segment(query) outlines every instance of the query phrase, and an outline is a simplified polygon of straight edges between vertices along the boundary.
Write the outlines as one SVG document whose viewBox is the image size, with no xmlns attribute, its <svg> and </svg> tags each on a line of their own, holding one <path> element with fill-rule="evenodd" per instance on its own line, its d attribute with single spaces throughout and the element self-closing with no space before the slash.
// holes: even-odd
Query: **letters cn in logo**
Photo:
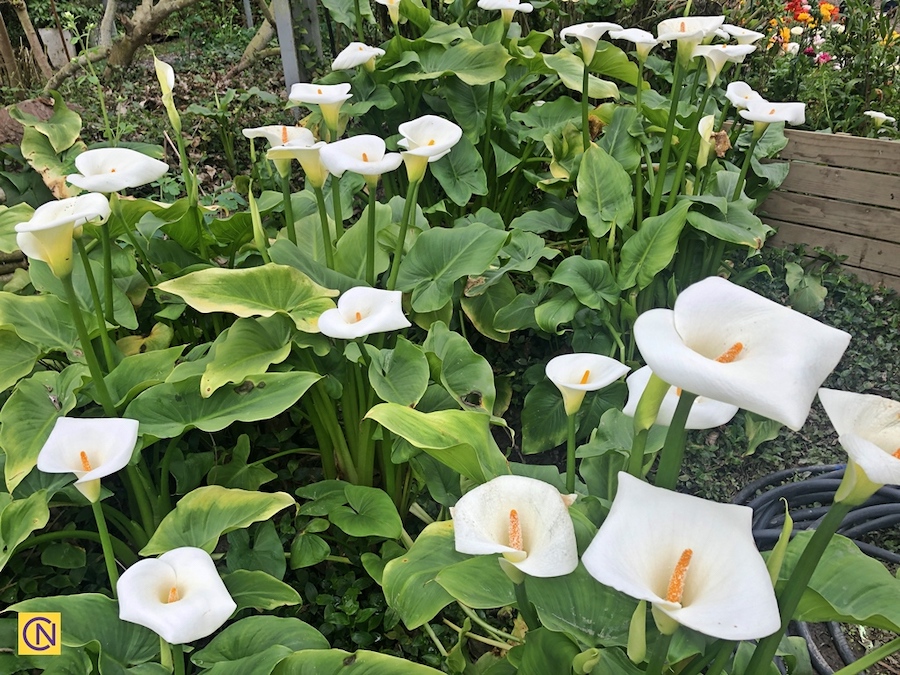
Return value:
<svg viewBox="0 0 900 675">
<path fill-rule="evenodd" d="M 18 613 L 18 655 L 61 655 L 61 614 L 57 612 L 27 613 Z"/>
</svg>

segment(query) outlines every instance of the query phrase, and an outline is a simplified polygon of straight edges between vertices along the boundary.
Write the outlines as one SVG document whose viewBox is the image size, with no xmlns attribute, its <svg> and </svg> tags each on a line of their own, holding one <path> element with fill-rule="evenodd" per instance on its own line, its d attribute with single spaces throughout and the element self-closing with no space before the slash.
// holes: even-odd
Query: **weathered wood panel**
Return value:
<svg viewBox="0 0 900 675">
<path fill-rule="evenodd" d="M 874 239 L 891 242 L 900 242 L 900 215 L 898 211 L 886 208 L 839 201 L 825 197 L 814 196 L 777 191 L 772 193 L 760 207 L 757 214 L 765 221 L 770 218 L 839 232 L 847 232 Z"/>
<path fill-rule="evenodd" d="M 796 161 L 792 161 L 789 173 L 779 190 L 814 195 L 863 204 L 881 206 L 900 210 L 900 176 L 895 176 Z"/>
<path fill-rule="evenodd" d="M 872 172 L 891 174 L 900 174 L 900 143 L 884 141 L 885 140 L 791 130 L 784 130 L 789 140 L 787 147 L 781 153 L 781 158 L 786 160 L 818 163 L 836 167 L 852 168 Z"/>
</svg>

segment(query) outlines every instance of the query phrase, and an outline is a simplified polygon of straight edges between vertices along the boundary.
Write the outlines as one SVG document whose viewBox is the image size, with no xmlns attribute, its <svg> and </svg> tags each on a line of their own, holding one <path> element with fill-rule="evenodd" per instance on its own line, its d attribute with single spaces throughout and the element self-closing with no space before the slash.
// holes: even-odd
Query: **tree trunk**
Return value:
<svg viewBox="0 0 900 675">
<path fill-rule="evenodd" d="M 21 23 L 22 27 L 31 49 L 36 63 L 42 74 L 45 80 L 49 80 L 53 75 L 53 71 L 39 38 L 30 19 L 25 1 L 23 0 L 12 0 L 12 4 Z"/>
<path fill-rule="evenodd" d="M 13 49 L 8 33 L 5 22 L 0 14 L 0 59 L 2 59 L 3 67 L 7 75 L 9 85 L 17 88 L 22 86 L 22 81 Z"/>
<path fill-rule="evenodd" d="M 101 47 L 108 48 L 112 46 L 116 34 L 115 21 L 115 14 L 117 7 L 117 0 L 106 0 L 106 5 L 99 29 L 99 43 Z"/>
<path fill-rule="evenodd" d="M 199 0 L 159 0 L 155 3 L 150 0 L 143 0 L 142 4 L 136 9 L 126 28 L 126 35 L 113 45 L 108 60 L 108 67 L 121 67 L 130 65 L 137 50 L 148 42 L 154 29 L 173 13 L 195 4 Z"/>
</svg>

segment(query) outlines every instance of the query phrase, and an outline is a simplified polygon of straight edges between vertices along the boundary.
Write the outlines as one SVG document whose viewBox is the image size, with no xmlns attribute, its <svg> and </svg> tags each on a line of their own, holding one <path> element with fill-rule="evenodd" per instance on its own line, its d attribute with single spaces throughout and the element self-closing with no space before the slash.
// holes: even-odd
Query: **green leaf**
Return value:
<svg viewBox="0 0 900 675">
<path fill-rule="evenodd" d="M 248 376 L 264 373 L 271 364 L 281 362 L 290 354 L 294 325 L 286 316 L 276 314 L 270 317 L 257 319 L 251 318 L 240 318 L 216 339 L 214 358 L 207 365 L 201 378 L 200 387 L 201 396 L 207 398 L 228 383 L 241 383 Z"/>
<path fill-rule="evenodd" d="M 23 340 L 33 345 L 44 353 L 56 350 L 66 352 L 70 352 L 76 344 L 78 337 L 67 305 L 56 297 L 49 295 L 21 296 L 0 291 L 0 327 L 14 331 Z"/>
<path fill-rule="evenodd" d="M 353 226 L 344 231 L 337 245 L 334 258 L 335 270 L 339 273 L 358 280 L 365 279 L 369 214 L 367 205 Z M 392 224 L 392 210 L 388 205 L 375 202 L 375 225 L 376 241 L 380 233 Z M 389 258 L 387 252 L 381 247 L 376 245 L 374 270 L 376 277 L 389 268 Z M 362 281 L 357 281 L 355 285 L 361 285 Z"/>
<path fill-rule="evenodd" d="M 225 487 L 249 490 L 258 490 L 261 485 L 277 478 L 277 474 L 269 470 L 262 464 L 248 463 L 250 451 L 250 440 L 248 435 L 243 434 L 238 438 L 229 463 L 212 467 L 207 476 L 208 484 L 216 484 Z"/>
<path fill-rule="evenodd" d="M 5 454 L 4 474 L 7 488 L 11 493 L 36 465 L 38 455 L 55 424 L 57 418 L 63 416 L 77 406 L 76 393 L 82 386 L 88 374 L 86 366 L 74 363 L 61 372 L 49 371 L 38 372 L 26 380 L 21 381 L 0 411 L 0 446 Z"/>
<path fill-rule="evenodd" d="M 63 542 L 58 542 L 48 545 L 41 553 L 41 564 L 64 569 L 78 569 L 86 566 L 86 554 L 85 549 Z"/>
<path fill-rule="evenodd" d="M 510 661 L 520 657 L 517 663 L 519 673 L 531 673 L 572 672 L 572 660 L 578 655 L 579 649 L 571 639 L 562 632 L 555 632 L 544 627 L 528 631 L 528 639 L 525 644 L 518 648 L 519 653 L 510 657 Z"/>
<path fill-rule="evenodd" d="M 489 286 L 486 291 L 472 297 L 464 296 L 460 300 L 461 307 L 469 319 L 480 333 L 498 342 L 505 343 L 509 341 L 509 333 L 497 330 L 494 324 L 494 318 L 499 310 L 508 305 L 514 300 L 517 294 L 513 284 L 507 276 L 500 277 L 500 281 Z"/>
<path fill-rule="evenodd" d="M 292 543 L 290 551 L 290 565 L 291 569 L 296 569 L 311 566 L 323 561 L 331 554 L 331 549 L 328 543 L 316 534 L 306 532 L 302 532 L 297 534 Z"/>
<path fill-rule="evenodd" d="M 23 156 L 28 163 L 40 176 L 46 186 L 57 199 L 62 199 L 77 195 L 81 190 L 67 184 L 66 176 L 77 171 L 74 163 L 76 156 L 86 149 L 84 143 L 79 140 L 71 147 L 60 154 L 53 147 L 48 137 L 30 127 L 24 127 L 22 138 L 20 146 Z"/>
<path fill-rule="evenodd" d="M 221 535 L 248 526 L 253 523 L 266 520 L 284 508 L 296 504 L 291 496 L 283 492 L 266 493 L 224 488 L 220 486 L 206 486 L 195 489 L 183 497 L 172 511 L 165 517 L 148 543 L 139 553 L 143 556 L 160 554 L 181 546 L 195 546 L 212 553 Z"/>
<path fill-rule="evenodd" d="M 449 229 L 435 228 L 423 232 L 401 263 L 397 284 L 398 289 L 412 292 L 412 307 L 418 312 L 429 312 L 439 310 L 452 299 L 454 282 L 465 276 L 481 274 L 489 267 L 506 241 L 508 234 L 479 223 L 474 223 L 465 227 Z"/>
<path fill-rule="evenodd" d="M 747 447 L 742 456 L 748 456 L 754 454 L 757 448 L 762 444 L 778 437 L 780 431 L 783 425 L 781 423 L 750 412 L 744 412 L 745 431 L 748 440 Z"/>
<path fill-rule="evenodd" d="M 785 264 L 785 281 L 790 292 L 789 299 L 790 306 L 797 311 L 807 314 L 816 314 L 824 308 L 825 300 L 828 291 L 822 284 L 820 274 L 808 273 L 798 263 L 790 262 Z"/>
<path fill-rule="evenodd" d="M 398 613 L 408 629 L 414 629 L 431 620 L 442 608 L 455 600 L 435 579 L 440 572 L 451 565 L 469 559 L 467 555 L 456 552 L 452 520 L 429 524 L 417 538 L 412 547 L 406 554 L 387 563 L 384 569 L 382 583 L 388 605 Z"/>
<path fill-rule="evenodd" d="M 506 71 L 506 64 L 511 58 L 507 50 L 498 42 L 488 45 L 484 45 L 473 39 L 466 39 L 447 49 L 439 45 L 432 45 L 418 53 L 421 72 L 413 72 L 395 76 L 394 82 L 430 80 L 437 79 L 444 75 L 454 75 L 468 85 L 485 85 L 502 79 Z"/>
<path fill-rule="evenodd" d="M 237 605 L 236 613 L 248 608 L 266 611 L 280 607 L 301 604 L 301 598 L 298 592 L 289 585 L 262 571 L 256 570 L 238 570 L 222 577 L 223 582 Z"/>
<path fill-rule="evenodd" d="M 467 136 L 463 136 L 453 148 L 450 153 L 431 165 L 431 170 L 451 200 L 459 206 L 465 206 L 469 202 L 473 195 L 486 195 L 488 190 L 486 173 L 483 168 L 481 155 Z"/>
<path fill-rule="evenodd" d="M 541 330 L 549 333 L 562 334 L 559 328 L 560 324 L 567 323 L 573 320 L 578 311 L 582 308 L 582 304 L 575 296 L 574 292 L 569 288 L 565 288 L 534 308 L 534 319 Z"/>
<path fill-rule="evenodd" d="M 16 238 L 15 225 L 29 221 L 32 217 L 35 209 L 26 202 L 21 202 L 11 207 L 5 206 L 0 206 L 0 251 L 7 253 L 11 253 L 19 250 Z"/>
<path fill-rule="evenodd" d="M 597 42 L 595 54 L 590 65 L 590 70 L 625 82 L 634 86 L 638 84 L 638 66 L 628 56 L 624 51 L 608 42 L 602 41 Z"/>
<path fill-rule="evenodd" d="M 774 229 L 764 223 L 741 202 L 729 202 L 724 214 L 713 209 L 705 208 L 701 211 L 689 211 L 687 221 L 696 229 L 723 241 L 747 247 L 755 251 L 761 248 L 766 239 Z"/>
<path fill-rule="evenodd" d="M 323 311 L 335 307 L 330 298 L 336 296 L 338 292 L 321 287 L 295 268 L 275 263 L 248 269 L 210 268 L 194 272 L 157 285 L 161 291 L 179 296 L 195 310 L 205 313 L 224 311 L 246 318 L 254 316 L 268 317 L 278 313 L 290 315 L 299 331 L 318 332 L 317 320 Z"/>
<path fill-rule="evenodd" d="M 196 665 L 203 668 L 208 675 L 246 675 L 250 673 L 269 673 L 276 664 L 294 652 L 307 649 L 328 649 L 330 645 L 325 637 L 317 630 L 305 622 L 293 617 L 253 616 L 243 619 L 225 628 L 205 647 L 191 656 L 191 661 Z"/>
<path fill-rule="evenodd" d="M 4 567 L 18 545 L 23 541 L 35 530 L 43 528 L 49 520 L 49 510 L 48 506 L 49 496 L 45 490 L 39 490 L 25 499 L 14 500 L 9 494 L 0 493 L 0 571 Z"/>
<path fill-rule="evenodd" d="M 548 578 L 526 577 L 525 582 L 529 599 L 534 605 L 543 626 L 550 630 L 564 632 L 585 646 L 624 646 L 627 642 L 629 624 L 637 602 L 622 593 L 598 583 L 586 570 L 580 562 L 575 571 L 566 577 Z"/>
<path fill-rule="evenodd" d="M 492 368 L 486 359 L 474 351 L 468 341 L 456 332 L 449 330 L 444 322 L 434 322 L 423 345 L 425 352 L 434 356 L 428 359 L 431 364 L 433 378 L 441 383 L 464 410 L 474 410 L 491 415 L 496 397 L 496 391 Z"/>
<path fill-rule="evenodd" d="M 167 349 L 148 351 L 132 355 L 125 358 L 106 376 L 105 383 L 117 407 L 132 399 L 143 391 L 154 385 L 164 382 L 173 370 L 184 349 L 185 344 Z"/>
<path fill-rule="evenodd" d="M 544 54 L 544 63 L 559 75 L 567 89 L 581 93 L 583 86 L 583 73 L 584 67 L 583 60 L 570 51 L 564 49 L 554 54 Z M 608 98 L 619 99 L 618 87 L 612 82 L 600 79 L 594 75 L 590 75 L 588 88 L 590 98 L 601 99 Z"/>
<path fill-rule="evenodd" d="M 376 420 L 390 431 L 404 438 L 418 448 L 477 483 L 482 483 L 496 476 L 508 473 L 506 460 L 491 436 L 489 426 L 490 421 L 487 415 L 455 410 L 447 410 L 424 413 L 392 403 L 385 403 L 374 406 L 365 417 Z"/>
<path fill-rule="evenodd" d="M 378 397 L 387 402 L 413 407 L 417 404 L 427 389 L 429 377 L 428 361 L 422 349 L 399 335 L 393 350 L 379 350 L 368 345 L 366 347 L 371 360 L 368 370 L 370 383 Z"/>
<path fill-rule="evenodd" d="M 510 227 L 514 233 L 518 230 L 539 234 L 550 232 L 566 232 L 571 228 L 574 221 L 574 216 L 565 214 L 554 208 L 528 211 L 510 222 Z"/>
<path fill-rule="evenodd" d="M 618 273 L 618 284 L 624 291 L 636 285 L 639 290 L 648 286 L 656 275 L 668 266 L 674 256 L 678 240 L 685 223 L 690 202 L 681 200 L 672 209 L 661 215 L 644 219 L 640 230 L 621 247 L 621 266 Z"/>
<path fill-rule="evenodd" d="M 236 421 L 250 422 L 275 417 L 294 404 L 321 376 L 315 373 L 301 372 L 270 373 L 248 377 L 240 386 L 221 388 L 207 398 L 200 398 L 200 376 L 194 376 L 179 382 L 158 384 L 145 391 L 134 399 L 126 409 L 125 416 L 141 420 L 141 434 L 164 438 L 173 438 L 191 427 L 211 432 L 223 429 Z"/>
<path fill-rule="evenodd" d="M 514 586 L 512 582 L 500 566 L 497 555 L 483 555 L 472 557 L 449 566 L 439 572 L 436 580 L 449 594 L 467 606 L 478 609 L 492 609 L 510 605 L 516 602 Z"/>
<path fill-rule="evenodd" d="M 637 110 L 633 107 L 616 106 L 613 115 L 612 122 L 604 128 L 603 134 L 598 143 L 600 147 L 610 154 L 629 174 L 633 174 L 641 164 L 641 143 L 633 134 L 642 132 L 638 118 Z"/>
<path fill-rule="evenodd" d="M 43 120 L 22 111 L 15 105 L 8 108 L 10 116 L 24 126 L 35 130 L 46 137 L 56 153 L 60 153 L 69 148 L 75 143 L 80 134 L 82 123 L 81 117 L 73 110 L 67 107 L 61 95 L 56 91 L 50 91 L 54 101 L 53 112 L 49 119 Z"/>
<path fill-rule="evenodd" d="M 159 650 L 159 637 L 152 631 L 137 624 L 120 620 L 118 616 L 118 602 L 101 594 L 91 593 L 62 596 L 33 598 L 13 605 L 4 611 L 25 612 L 58 612 L 62 614 L 61 641 L 64 646 L 79 647 L 94 644 L 99 651 L 99 668 L 102 675 L 126 675 L 126 669 L 130 666 L 144 663 L 155 657 Z"/>
<path fill-rule="evenodd" d="M 37 346 L 22 339 L 14 332 L 9 330 L 0 330 L 0 392 L 4 391 L 15 384 L 18 380 L 30 373 L 34 367 L 42 351 Z"/>
<path fill-rule="evenodd" d="M 226 556 L 226 567 L 229 572 L 240 570 L 261 571 L 265 572 L 277 579 L 283 579 L 287 566 L 283 545 L 272 521 L 266 521 L 252 528 L 254 534 L 252 544 L 250 530 L 246 529 L 238 529 L 226 535 L 228 550 Z"/>
<path fill-rule="evenodd" d="M 572 256 L 562 261 L 552 275 L 550 282 L 570 287 L 581 304 L 594 309 L 603 309 L 609 304 L 617 304 L 621 293 L 608 263 L 602 260 L 589 260 L 579 256 Z"/>
<path fill-rule="evenodd" d="M 355 537 L 382 537 L 392 539 L 399 538 L 402 531 L 402 523 L 396 507 L 390 497 L 382 489 L 357 485 L 347 485 L 345 491 L 349 506 L 345 505 L 338 506 L 329 513 L 329 520 L 348 535 Z"/>
<path fill-rule="evenodd" d="M 584 215 L 591 233 L 598 238 L 605 236 L 612 227 L 622 228 L 630 224 L 634 214 L 634 200 L 630 176 L 619 162 L 600 146 L 592 145 L 583 156 L 577 179 L 577 204 L 579 212 Z"/>
<path fill-rule="evenodd" d="M 305 274 L 316 283 L 327 288 L 334 289 L 342 293 L 351 288 L 361 285 L 359 279 L 348 276 L 332 270 L 300 248 L 286 239 L 277 239 L 269 249 L 269 255 L 273 262 L 293 267 Z"/>
<path fill-rule="evenodd" d="M 569 124 L 579 123 L 581 115 L 581 104 L 568 96 L 562 96 L 552 101 L 543 102 L 539 105 L 533 103 L 525 112 L 512 112 L 510 118 L 515 121 L 520 122 L 530 129 L 524 133 L 519 135 L 540 142 L 547 133 L 556 135 L 561 134 L 564 128 Z"/>
<path fill-rule="evenodd" d="M 362 650 L 351 653 L 337 649 L 327 650 L 311 650 L 307 649 L 296 653 L 284 660 L 277 667 L 273 675 L 346 675 L 352 671 L 364 675 L 440 675 L 441 671 L 400 658 L 384 654 Z M 410 0 L 403 0 L 404 4 Z"/>
<path fill-rule="evenodd" d="M 559 254 L 558 250 L 546 247 L 544 239 L 536 234 L 520 229 L 512 229 L 508 241 L 501 249 L 498 255 L 503 264 L 497 267 L 493 266 L 478 278 L 470 278 L 465 288 L 464 297 L 475 297 L 484 293 L 486 289 L 497 283 L 506 276 L 508 272 L 515 271 L 525 272 L 533 270 L 543 259 L 553 259 Z"/>
</svg>

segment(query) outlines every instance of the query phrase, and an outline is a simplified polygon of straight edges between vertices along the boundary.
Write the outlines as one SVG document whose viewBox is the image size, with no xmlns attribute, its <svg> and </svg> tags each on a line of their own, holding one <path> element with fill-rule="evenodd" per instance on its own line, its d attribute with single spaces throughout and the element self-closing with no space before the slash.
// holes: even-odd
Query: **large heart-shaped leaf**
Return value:
<svg viewBox="0 0 900 675">
<path fill-rule="evenodd" d="M 181 345 L 166 349 L 147 351 L 129 356 L 122 360 L 105 378 L 105 384 L 117 406 L 131 400 L 141 392 L 154 385 L 164 382 L 173 370 L 184 349 L 185 345 Z"/>
<path fill-rule="evenodd" d="M 368 371 L 370 383 L 378 396 L 384 401 L 409 406 L 415 406 L 424 394 L 428 385 L 429 373 L 428 361 L 422 349 L 399 335 L 393 350 L 379 350 L 368 345 L 366 347 L 371 360 Z"/>
<path fill-rule="evenodd" d="M 680 201 L 670 210 L 658 216 L 645 218 L 642 223 L 641 229 L 622 246 L 620 267 L 617 280 L 620 287 L 626 290 L 634 286 L 641 290 L 649 285 L 658 273 L 667 267 L 674 256 L 678 240 L 685 223 L 691 203 L 687 201 Z"/>
<path fill-rule="evenodd" d="M 577 56 L 570 51 L 564 49 L 557 53 L 544 55 L 544 63 L 555 71 L 560 77 L 567 89 L 574 91 L 581 92 L 583 88 L 583 77 L 584 65 L 582 59 Z M 618 99 L 619 95 L 618 87 L 612 82 L 598 78 L 594 75 L 590 75 L 588 89 L 590 98 L 609 98 Z"/>
<path fill-rule="evenodd" d="M 451 200 L 459 206 L 466 206 L 473 195 L 486 195 L 488 190 L 486 173 L 483 168 L 481 155 L 468 137 L 463 136 L 453 148 L 450 153 L 431 165 L 432 172 Z"/>
<path fill-rule="evenodd" d="M 514 585 L 500 566 L 497 555 L 475 556 L 449 566 L 439 572 L 435 580 L 457 600 L 470 607 L 481 609 L 491 609 L 510 605 L 516 602 Z"/>
<path fill-rule="evenodd" d="M 634 213 L 634 202 L 631 179 L 620 163 L 601 147 L 592 145 L 583 156 L 577 179 L 577 205 L 579 210 L 585 217 L 591 233 L 598 238 L 605 236 L 612 227 L 622 228 L 630 224 Z"/>
<path fill-rule="evenodd" d="M 402 523 L 396 507 L 390 497 L 380 489 L 366 486 L 348 485 L 345 489 L 348 505 L 337 506 L 329 514 L 329 519 L 344 532 L 354 537 L 374 537 L 399 538 L 402 531 Z"/>
<path fill-rule="evenodd" d="M 423 347 L 428 354 L 432 369 L 432 374 L 456 400 L 463 409 L 491 413 L 496 399 L 496 390 L 492 368 L 486 359 L 474 351 L 468 341 L 456 332 L 450 331 L 444 322 L 435 322 L 430 328 Z"/>
<path fill-rule="evenodd" d="M 355 672 L 366 675 L 440 675 L 441 671 L 400 658 L 380 653 L 362 650 L 351 653 L 339 649 L 325 650 L 311 650 L 307 649 L 296 653 L 280 662 L 273 675 L 346 675 L 351 672 Z"/>
<path fill-rule="evenodd" d="M 279 607 L 301 604 L 301 597 L 296 590 L 282 581 L 260 570 L 237 570 L 222 577 L 224 584 L 237 605 L 237 611 L 248 608 L 260 610 L 271 610 Z"/>
<path fill-rule="evenodd" d="M 506 71 L 506 64 L 511 58 L 507 50 L 498 42 L 487 45 L 473 39 L 464 39 L 448 49 L 438 45 L 432 45 L 418 53 L 421 72 L 411 72 L 395 76 L 395 82 L 406 81 L 434 80 L 444 75 L 454 75 L 470 86 L 483 85 L 502 79 Z"/>
<path fill-rule="evenodd" d="M 14 331 L 23 340 L 46 352 L 56 350 L 65 352 L 71 350 L 78 339 L 67 305 L 56 297 L 49 295 L 22 296 L 0 291 L 0 327 Z"/>
<path fill-rule="evenodd" d="M 609 304 L 618 304 L 620 290 L 608 263 L 602 260 L 589 260 L 579 256 L 572 256 L 562 261 L 552 275 L 550 282 L 570 287 L 581 304 L 594 309 L 603 309 Z"/>
<path fill-rule="evenodd" d="M 18 544 L 25 540 L 34 530 L 42 528 L 47 524 L 49 517 L 49 510 L 48 506 L 49 496 L 45 490 L 38 490 L 25 499 L 14 500 L 9 494 L 0 493 L 0 571 L 5 566 Z"/>
<path fill-rule="evenodd" d="M 42 351 L 37 346 L 18 337 L 16 333 L 10 330 L 0 330 L 0 392 L 5 391 L 23 377 L 29 375 Z"/>
</svg>

